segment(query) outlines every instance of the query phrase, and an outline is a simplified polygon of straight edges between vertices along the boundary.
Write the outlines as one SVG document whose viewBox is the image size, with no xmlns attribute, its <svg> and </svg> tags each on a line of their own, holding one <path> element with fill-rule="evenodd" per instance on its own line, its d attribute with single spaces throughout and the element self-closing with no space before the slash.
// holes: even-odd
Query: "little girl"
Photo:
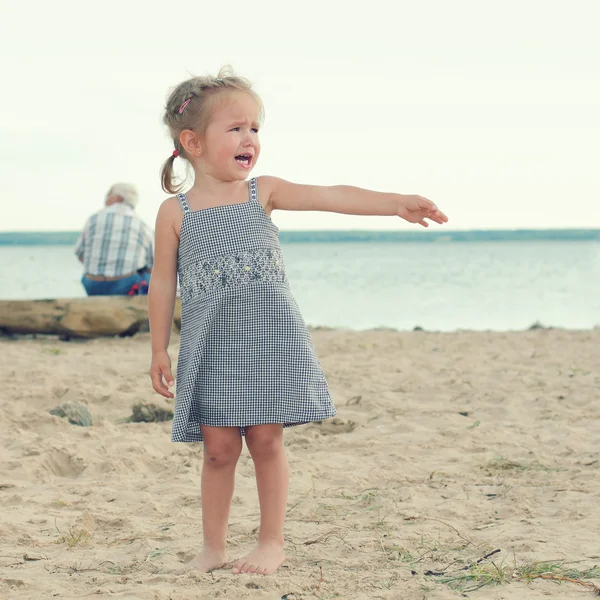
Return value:
<svg viewBox="0 0 600 600">
<path fill-rule="evenodd" d="M 276 228 L 269 217 L 274 209 L 328 211 L 348 214 L 398 216 L 410 222 L 428 226 L 426 218 L 441 224 L 448 219 L 432 202 L 422 196 L 375 192 L 355 187 L 298 185 L 278 178 L 265 176 L 247 180 L 260 155 L 259 128 L 264 113 L 261 101 L 248 81 L 222 69 L 217 77 L 194 77 L 178 85 L 169 97 L 164 115 L 175 149 L 162 168 L 162 188 L 175 195 L 162 203 L 156 221 L 155 262 L 149 292 L 152 356 L 150 373 L 154 390 L 166 398 L 174 398 L 168 387 L 174 385 L 168 347 L 179 275 L 182 314 L 175 411 L 171 434 L 174 442 L 205 442 L 201 487 L 204 548 L 190 564 L 205 572 L 225 565 L 225 546 L 236 464 L 242 449 L 242 435 L 254 461 L 260 508 L 260 525 L 257 547 L 234 564 L 233 573 L 273 574 L 285 559 L 283 531 L 288 485 L 288 468 L 283 443 L 283 428 L 333 417 L 336 412 L 309 333 L 290 290 Z M 188 161 L 194 171 L 194 185 L 184 194 L 175 181 L 173 166 L 177 158 Z"/>
</svg>

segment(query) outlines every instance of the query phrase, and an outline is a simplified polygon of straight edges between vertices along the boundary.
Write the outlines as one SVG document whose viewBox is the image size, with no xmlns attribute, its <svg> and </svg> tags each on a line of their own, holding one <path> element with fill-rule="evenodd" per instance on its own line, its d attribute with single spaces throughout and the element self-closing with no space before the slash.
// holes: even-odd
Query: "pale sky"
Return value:
<svg viewBox="0 0 600 600">
<path fill-rule="evenodd" d="M 270 0 L 242 2 L 104 0 L 100 2 L 40 1 L 0 4 L 0 50 L 2 54 L 2 92 L 0 96 L 0 166 L 2 190 L 0 230 L 77 230 L 101 205 L 111 183 L 128 180 L 138 186 L 141 196 L 138 212 L 153 227 L 158 206 L 167 196 L 160 190 L 159 169 L 174 148 L 160 120 L 168 90 L 189 76 L 216 72 L 222 64 L 231 64 L 237 73 L 252 80 L 266 107 L 266 120 L 261 132 L 262 153 L 254 175 L 269 174 L 302 183 L 354 185 L 378 190 L 421 194 L 435 201 L 451 217 L 447 229 L 500 228 L 600 227 L 600 0 L 442 0 L 349 2 L 304 0 L 292 3 Z M 281 229 L 395 229 L 415 227 L 397 219 L 277 211 L 272 218 Z"/>
</svg>

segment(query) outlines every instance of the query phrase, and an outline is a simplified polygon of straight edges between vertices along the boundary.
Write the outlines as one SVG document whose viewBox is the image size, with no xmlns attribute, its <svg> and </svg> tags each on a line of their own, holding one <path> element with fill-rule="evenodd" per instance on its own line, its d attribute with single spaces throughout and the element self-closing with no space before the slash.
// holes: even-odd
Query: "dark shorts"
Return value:
<svg viewBox="0 0 600 600">
<path fill-rule="evenodd" d="M 109 281 L 97 281 L 89 279 L 84 275 L 81 280 L 88 296 L 105 295 L 147 295 L 150 278 L 150 273 L 146 272 L 142 273 L 136 273 L 130 276 L 121 279 Z"/>
</svg>

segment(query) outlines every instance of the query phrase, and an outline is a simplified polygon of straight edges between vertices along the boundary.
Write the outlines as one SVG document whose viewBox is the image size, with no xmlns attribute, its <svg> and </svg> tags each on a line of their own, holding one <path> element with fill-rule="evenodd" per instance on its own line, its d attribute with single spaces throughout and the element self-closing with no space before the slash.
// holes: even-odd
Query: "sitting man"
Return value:
<svg viewBox="0 0 600 600">
<path fill-rule="evenodd" d="M 106 196 L 104 208 L 89 218 L 76 244 L 75 253 L 84 266 L 84 273 L 82 283 L 88 295 L 130 295 L 147 294 L 150 275 L 153 264 L 153 231 L 135 213 L 134 209 L 138 201 L 138 192 L 132 184 L 118 183 L 111 187 Z"/>
</svg>

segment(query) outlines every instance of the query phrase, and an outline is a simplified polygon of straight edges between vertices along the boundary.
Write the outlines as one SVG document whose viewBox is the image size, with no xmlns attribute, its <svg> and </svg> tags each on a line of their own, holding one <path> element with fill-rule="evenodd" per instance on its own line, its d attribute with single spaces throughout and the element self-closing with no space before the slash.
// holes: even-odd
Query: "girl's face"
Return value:
<svg viewBox="0 0 600 600">
<path fill-rule="evenodd" d="M 209 124 L 203 137 L 202 150 L 202 158 L 208 173 L 225 181 L 245 180 L 257 161 L 260 153 L 260 145 L 258 134 L 260 115 L 260 109 L 253 97 L 249 94 L 239 91 L 235 91 L 224 98 L 223 102 L 219 103 L 214 110 Z"/>
</svg>

